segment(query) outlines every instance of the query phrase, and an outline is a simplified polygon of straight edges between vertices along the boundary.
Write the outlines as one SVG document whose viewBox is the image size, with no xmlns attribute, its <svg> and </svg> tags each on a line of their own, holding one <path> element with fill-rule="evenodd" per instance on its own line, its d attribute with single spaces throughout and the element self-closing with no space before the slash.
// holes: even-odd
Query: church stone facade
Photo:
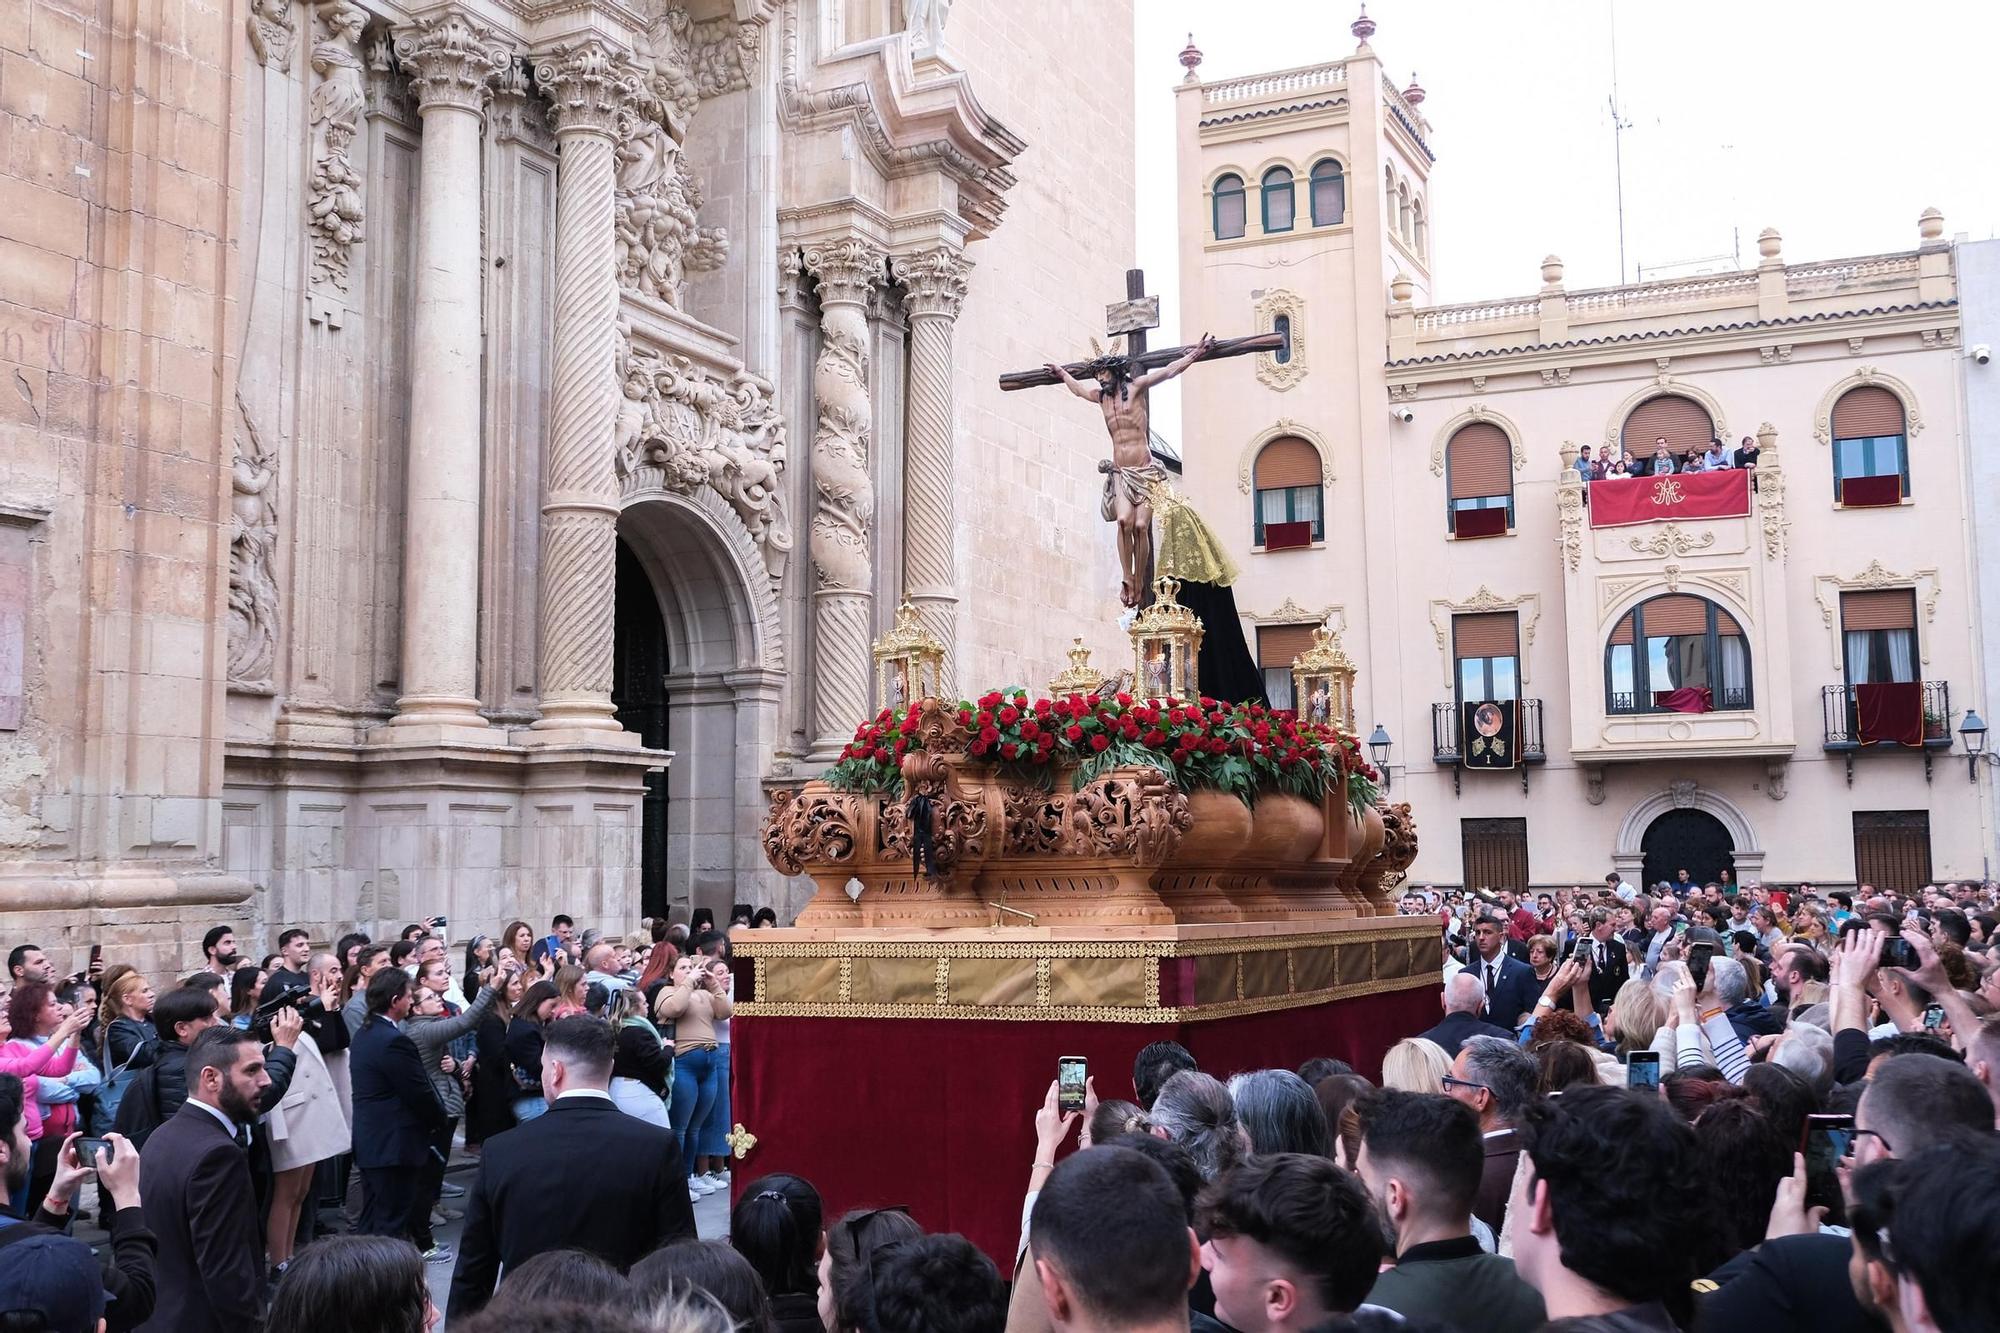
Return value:
<svg viewBox="0 0 2000 1333">
<path fill-rule="evenodd" d="M 36 937 L 61 960 L 97 941 L 160 973 L 186 967 L 206 926 L 392 929 L 408 918 L 444 913 L 458 936 L 561 910 L 621 930 L 649 911 L 803 901 L 763 860 L 756 833 L 773 789 L 812 777 L 874 705 L 869 648 L 906 598 L 950 651 L 951 680 L 965 686 L 1044 680 L 1074 633 L 1113 647 L 1115 556 L 1094 510 L 1101 427 L 1065 399 L 999 394 L 997 372 L 1085 352 L 1133 250 L 1130 1 L 1092 0 L 1088 69 L 1071 34 L 1080 6 L 1052 0 L 458 0 L 442 3 L 157 0 L 128 32 L 57 0 L 32 0 L 0 17 L 0 191 L 10 203 L 0 245 L 0 903 L 15 938 Z"/>
</svg>

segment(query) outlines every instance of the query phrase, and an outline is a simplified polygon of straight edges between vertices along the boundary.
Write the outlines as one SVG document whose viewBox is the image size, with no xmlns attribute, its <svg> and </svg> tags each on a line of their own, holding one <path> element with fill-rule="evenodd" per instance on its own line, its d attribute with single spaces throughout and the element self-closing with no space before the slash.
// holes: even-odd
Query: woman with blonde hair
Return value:
<svg viewBox="0 0 2000 1333">
<path fill-rule="evenodd" d="M 632 988 L 621 988 L 611 992 L 604 1015 L 615 1032 L 615 1053 L 609 1090 L 612 1101 L 627 1114 L 663 1128 L 672 1128 L 665 1098 L 672 1081 L 673 1062 L 655 1026 L 647 1019 L 645 995 Z"/>
<path fill-rule="evenodd" d="M 557 993 L 559 1002 L 553 1018 L 558 1019 L 587 1013 L 585 975 L 585 969 L 578 964 L 566 964 L 556 969 L 551 979 Z"/>
<path fill-rule="evenodd" d="M 1605 1036 L 1620 1053 L 1651 1048 L 1663 1020 L 1663 1010 L 1650 985 L 1642 979 L 1632 977 L 1621 986 L 1602 1024 Z"/>
<path fill-rule="evenodd" d="M 1439 1045 L 1421 1036 L 1400 1040 L 1384 1057 L 1382 1087 L 1395 1090 L 1429 1094 L 1443 1094 L 1443 1078 L 1450 1074 L 1451 1060 Z"/>
</svg>

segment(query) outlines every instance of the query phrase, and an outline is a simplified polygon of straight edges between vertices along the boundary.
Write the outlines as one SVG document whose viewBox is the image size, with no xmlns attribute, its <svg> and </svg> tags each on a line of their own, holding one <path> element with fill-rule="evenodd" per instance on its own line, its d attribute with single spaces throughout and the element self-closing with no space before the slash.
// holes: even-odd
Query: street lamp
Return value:
<svg viewBox="0 0 2000 1333">
<path fill-rule="evenodd" d="M 1976 783 L 1979 759 L 1986 753 L 1987 727 L 1975 710 L 1968 709 L 1959 729 L 1968 759 L 1969 769 L 1969 780 Z"/>
<path fill-rule="evenodd" d="M 1392 745 L 1392 741 L 1384 726 L 1378 722 L 1367 742 L 1373 763 L 1382 776 L 1382 785 L 1385 792 L 1391 787 L 1391 779 L 1388 764 L 1388 758 Z"/>
</svg>

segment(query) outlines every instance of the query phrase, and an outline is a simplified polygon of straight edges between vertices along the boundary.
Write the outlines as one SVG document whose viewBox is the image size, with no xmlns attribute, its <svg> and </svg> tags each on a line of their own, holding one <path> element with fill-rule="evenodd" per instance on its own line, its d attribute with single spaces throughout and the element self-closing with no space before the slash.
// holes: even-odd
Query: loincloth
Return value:
<svg viewBox="0 0 2000 1333">
<path fill-rule="evenodd" d="M 1153 488 L 1166 480 L 1167 474 L 1161 466 L 1152 463 L 1137 467 L 1119 466 L 1105 459 L 1097 466 L 1105 475 L 1104 491 L 1101 506 L 1101 516 L 1109 522 L 1117 519 L 1117 500 L 1121 498 L 1134 509 L 1153 504 Z"/>
</svg>

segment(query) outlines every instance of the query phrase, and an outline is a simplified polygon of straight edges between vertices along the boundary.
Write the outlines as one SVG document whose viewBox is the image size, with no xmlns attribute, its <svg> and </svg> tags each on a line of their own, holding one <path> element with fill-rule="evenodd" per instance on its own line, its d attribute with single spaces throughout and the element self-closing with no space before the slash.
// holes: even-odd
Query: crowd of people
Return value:
<svg viewBox="0 0 2000 1333">
<path fill-rule="evenodd" d="M 1613 450 L 1608 444 L 1594 458 L 1592 446 L 1582 445 L 1573 466 L 1584 482 L 1613 478 L 1662 476 L 1684 473 L 1756 468 L 1760 447 L 1754 436 L 1744 436 L 1739 446 L 1732 451 L 1719 436 L 1712 437 L 1708 448 L 1675 449 L 1664 435 L 1656 438 L 1651 454 L 1640 458 L 1629 449 Z"/>
<path fill-rule="evenodd" d="M 995 1256 L 882 1200 L 833 1216 L 807 1179 L 771 1174 L 736 1189 L 727 1241 L 697 1239 L 692 1203 L 726 1176 L 727 1146 L 707 1134 L 727 1097 L 730 933 L 650 925 L 641 938 L 603 939 L 559 917 L 545 936 L 520 923 L 468 941 L 456 972 L 438 920 L 415 924 L 387 948 L 353 936 L 323 954 L 291 929 L 265 964 L 245 970 L 226 927 L 209 933 L 203 967 L 162 993 L 130 969 L 96 966 L 58 984 L 41 949 L 16 947 L 0 1065 L 0 1328 L 214 1330 L 486 1331 L 833 1333 L 1345 1330 L 1774 1333 L 1963 1333 L 2000 1328 L 2000 904 L 1992 884 L 1938 885 L 1913 895 L 1690 881 L 1636 889 L 1613 875 L 1592 891 L 1409 892 L 1401 909 L 1437 917 L 1447 957 L 1441 1021 L 1389 1048 L 1377 1081 L 1330 1057 L 1289 1069 L 1203 1070 L 1183 1046 L 1156 1041 L 1134 1063 L 1130 1095 L 1066 1108 L 1055 1082 L 1032 1114 L 1034 1142 L 1014 1252 Z M 464 1226 L 442 1317 L 428 1295 L 446 1197 L 462 1202 Z M 70 1234 L 91 1183 L 106 1241 L 95 1251 Z M 443 1163 L 461 1139 L 480 1159 L 466 1189 L 444 1186 Z M 313 1233 L 348 1192 L 348 1223 Z"/>
</svg>

